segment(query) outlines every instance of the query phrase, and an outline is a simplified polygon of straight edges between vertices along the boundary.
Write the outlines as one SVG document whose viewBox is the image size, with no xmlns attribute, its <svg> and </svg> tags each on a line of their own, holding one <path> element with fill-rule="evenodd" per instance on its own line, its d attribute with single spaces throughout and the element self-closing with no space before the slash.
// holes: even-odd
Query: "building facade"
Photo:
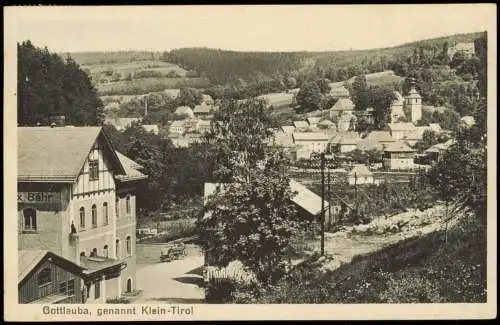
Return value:
<svg viewBox="0 0 500 325">
<path fill-rule="evenodd" d="M 388 145 L 384 150 L 384 156 L 383 165 L 386 170 L 411 170 L 415 168 L 414 160 L 415 156 L 415 151 L 404 143 L 402 142 L 398 142 L 393 144 Z"/>
<path fill-rule="evenodd" d="M 140 181 L 147 177 L 139 171 L 140 166 L 114 150 L 100 127 L 47 128 L 43 127 L 18 127 L 18 250 L 34 250 L 42 248 L 73 262 L 87 270 L 85 290 L 88 294 L 86 302 L 100 302 L 121 296 L 123 292 L 130 292 L 136 290 L 135 271 L 135 256 L 136 200 L 135 191 Z M 96 290 L 102 290 L 103 286 L 106 290 L 96 296 Z"/>
</svg>

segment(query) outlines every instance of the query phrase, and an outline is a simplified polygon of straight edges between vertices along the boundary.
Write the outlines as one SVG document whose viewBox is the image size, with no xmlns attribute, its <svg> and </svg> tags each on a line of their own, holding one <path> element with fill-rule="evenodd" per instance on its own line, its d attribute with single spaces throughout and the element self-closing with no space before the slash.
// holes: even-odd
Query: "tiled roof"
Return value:
<svg viewBox="0 0 500 325">
<path fill-rule="evenodd" d="M 382 143 L 393 142 L 397 141 L 396 140 L 392 138 L 392 137 L 388 131 L 372 131 L 366 136 L 365 140 L 372 141 L 376 141 Z"/>
<path fill-rule="evenodd" d="M 406 123 L 388 123 L 388 126 L 391 131 L 415 131 L 415 127 L 413 123 L 409 122 L 404 122 Z"/>
<path fill-rule="evenodd" d="M 52 181 L 73 182 L 79 174 L 82 167 L 85 162 L 92 147 L 100 135 L 106 144 L 110 145 L 100 127 L 18 127 L 18 181 Z M 124 170 L 113 151 L 111 162 L 117 174 L 124 173 Z"/>
<path fill-rule="evenodd" d="M 121 163 L 125 170 L 125 175 L 118 175 L 116 176 L 118 180 L 125 181 L 144 179 L 148 177 L 139 171 L 139 170 L 144 168 L 143 166 L 134 161 L 122 154 L 118 152 L 116 152 L 119 159 Z"/>
<path fill-rule="evenodd" d="M 174 113 L 174 114 L 179 115 L 186 115 L 193 116 L 193 112 L 191 108 L 187 106 L 179 106 L 181 107 L 177 107 Z"/>
<path fill-rule="evenodd" d="M 388 144 L 385 148 L 384 151 L 391 152 L 413 152 L 415 151 L 406 144 L 400 141 L 397 142 Z"/>
<path fill-rule="evenodd" d="M 293 136 L 294 141 L 328 141 L 331 137 L 321 132 L 295 132 L 294 131 Z"/>
<path fill-rule="evenodd" d="M 193 113 L 197 114 L 201 113 L 205 113 L 207 114 L 212 112 L 213 111 L 213 107 L 204 103 L 200 104 L 202 105 L 198 105 L 193 109 Z"/>
<path fill-rule="evenodd" d="M 344 145 L 353 145 L 357 144 L 360 140 L 359 134 L 357 132 L 351 131 L 344 131 L 346 132 L 341 132 L 336 135 L 332 140 L 331 143 L 335 144 Z"/>
<path fill-rule="evenodd" d="M 294 126 L 297 128 L 308 128 L 309 126 L 308 122 L 304 121 L 293 121 Z"/>
</svg>

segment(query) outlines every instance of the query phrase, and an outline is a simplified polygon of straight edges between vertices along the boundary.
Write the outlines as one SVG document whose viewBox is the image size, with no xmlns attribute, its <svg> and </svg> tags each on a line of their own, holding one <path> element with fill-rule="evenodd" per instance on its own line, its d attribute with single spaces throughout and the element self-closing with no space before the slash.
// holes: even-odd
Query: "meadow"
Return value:
<svg viewBox="0 0 500 325">
<path fill-rule="evenodd" d="M 99 96 L 112 95 L 140 95 L 155 92 L 163 91 L 168 88 L 172 89 L 185 87 L 200 88 L 208 87 L 210 83 L 208 79 L 204 78 L 165 78 L 167 77 L 157 78 L 145 78 L 129 80 L 122 80 L 114 82 L 103 83 L 96 85 Z"/>
</svg>

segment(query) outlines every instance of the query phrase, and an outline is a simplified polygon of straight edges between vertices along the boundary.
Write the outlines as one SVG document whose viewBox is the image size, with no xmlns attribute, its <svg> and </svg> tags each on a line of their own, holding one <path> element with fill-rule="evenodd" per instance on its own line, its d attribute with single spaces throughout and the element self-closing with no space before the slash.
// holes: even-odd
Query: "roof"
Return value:
<svg viewBox="0 0 500 325">
<path fill-rule="evenodd" d="M 19 250 L 17 256 L 18 254 L 18 283 L 24 280 L 38 264 L 48 256 L 53 257 L 58 260 L 63 261 L 69 264 L 72 268 L 76 270 L 81 271 L 85 270 L 85 267 L 79 265 L 74 262 L 64 258 L 54 253 L 47 250 Z"/>
<path fill-rule="evenodd" d="M 370 141 L 376 141 L 381 143 L 394 142 L 397 140 L 393 139 L 389 131 L 371 131 L 365 138 L 365 140 Z"/>
<path fill-rule="evenodd" d="M 408 98 L 421 98 L 421 94 L 420 96 L 414 87 L 412 87 L 410 91 L 409 90 L 409 94 L 405 97 Z"/>
<path fill-rule="evenodd" d="M 214 101 L 213 100 L 212 96 L 211 96 L 207 94 L 202 94 L 202 102 L 206 103 L 210 103 Z"/>
<path fill-rule="evenodd" d="M 375 150 L 383 150 L 384 146 L 381 142 L 373 140 L 370 140 L 365 138 L 357 142 L 357 149 L 364 151 Z"/>
<path fill-rule="evenodd" d="M 209 126 L 211 125 L 211 121 L 209 120 L 200 120 L 198 123 L 198 127 L 205 126 Z"/>
<path fill-rule="evenodd" d="M 210 113 L 213 111 L 213 107 L 204 103 L 200 104 L 202 105 L 196 105 L 194 109 L 193 108 L 193 113 Z"/>
<path fill-rule="evenodd" d="M 442 129 L 439 123 L 429 123 L 429 127 L 432 131 L 437 132 L 443 131 L 442 130 Z"/>
<path fill-rule="evenodd" d="M 308 122 L 304 121 L 293 121 L 294 126 L 297 128 L 308 128 L 309 126 Z"/>
<path fill-rule="evenodd" d="M 180 89 L 165 89 L 164 92 L 171 96 L 175 98 L 176 97 L 179 95 L 180 91 Z"/>
<path fill-rule="evenodd" d="M 117 151 L 116 152 L 116 153 L 121 163 L 125 170 L 125 175 L 119 175 L 118 174 L 117 179 L 123 181 L 127 181 L 145 179 L 148 177 L 139 171 L 139 170 L 144 168 L 144 167 L 126 156 Z"/>
<path fill-rule="evenodd" d="M 186 115 L 193 116 L 193 112 L 191 108 L 187 106 L 179 106 L 181 107 L 177 107 L 174 113 L 174 114 L 179 115 Z"/>
<path fill-rule="evenodd" d="M 331 143 L 335 144 L 344 145 L 354 145 L 358 143 L 361 140 L 358 133 L 354 131 L 346 131 L 338 133 L 332 140 Z"/>
<path fill-rule="evenodd" d="M 475 120 L 473 116 L 463 116 L 460 120 L 468 126 L 471 126 L 475 124 Z"/>
<path fill-rule="evenodd" d="M 184 121 L 182 120 L 175 120 L 170 124 L 170 128 L 175 127 L 184 127 Z"/>
<path fill-rule="evenodd" d="M 413 123 L 409 122 L 404 122 L 406 123 L 401 122 L 399 123 L 388 123 L 388 126 L 391 131 L 415 131 L 415 126 Z"/>
<path fill-rule="evenodd" d="M 291 178 L 290 183 L 291 190 L 297 194 L 293 196 L 292 201 L 300 207 L 309 213 L 314 216 L 318 215 L 321 211 L 322 200 L 320 196 L 308 189 L 307 187 L 292 179 Z M 327 208 L 328 206 L 328 202 L 324 200 L 324 207 Z"/>
<path fill-rule="evenodd" d="M 285 126 L 281 126 L 281 129 L 286 133 L 291 133 L 295 130 L 295 126 L 291 126 L 287 125 Z"/>
<path fill-rule="evenodd" d="M 388 144 L 385 148 L 384 151 L 391 152 L 413 152 L 415 151 L 406 144 L 403 142 L 399 141 L 397 142 Z"/>
<path fill-rule="evenodd" d="M 293 196 L 292 201 L 300 207 L 312 215 L 318 215 L 321 211 L 321 197 L 313 192 L 303 185 L 292 179 L 290 181 L 290 187 L 292 191 L 297 193 Z M 205 183 L 204 188 L 204 198 L 205 200 L 211 195 L 215 193 L 218 186 L 223 192 L 228 183 Z M 328 202 L 324 201 L 325 210 L 328 206 Z"/>
<path fill-rule="evenodd" d="M 293 136 L 294 141 L 328 141 L 331 137 L 321 132 L 295 132 L 292 134 Z"/>
<path fill-rule="evenodd" d="M 341 98 L 337 100 L 337 102 L 329 109 L 336 111 L 353 111 L 354 109 L 354 104 L 350 99 L 346 98 Z"/>
<path fill-rule="evenodd" d="M 18 181 L 49 181 L 74 182 L 78 176 L 87 158 L 92 147 L 99 137 L 102 137 L 103 141 L 111 150 L 111 162 L 117 174 L 123 174 L 125 171 L 109 142 L 103 132 L 101 127 L 18 127 L 18 156 L 17 160 L 18 166 Z"/>
<path fill-rule="evenodd" d="M 278 132 L 277 131 L 274 135 L 274 144 L 275 146 L 288 147 L 293 147 L 294 145 L 294 141 L 292 133 Z"/>
<path fill-rule="evenodd" d="M 158 125 L 152 124 L 150 125 L 142 125 L 142 126 L 145 130 L 147 132 L 154 132 L 152 133 L 157 134 L 159 133 L 159 129 Z"/>
<path fill-rule="evenodd" d="M 307 121 L 310 125 L 315 124 L 317 124 L 320 120 L 320 118 L 318 117 L 309 117 L 306 119 Z"/>
<path fill-rule="evenodd" d="M 89 274 L 98 272 L 103 271 L 107 269 L 121 266 L 121 265 L 125 263 L 120 260 L 113 259 L 104 257 L 94 257 L 80 256 L 80 264 L 86 269 L 83 273 Z"/>
<path fill-rule="evenodd" d="M 350 95 L 349 91 L 345 86 L 341 85 L 335 84 L 335 86 L 331 86 L 331 91 L 330 89 L 329 95 L 333 97 L 349 97 Z M 332 85 L 331 83 L 330 85 Z"/>
<path fill-rule="evenodd" d="M 321 126 L 325 126 L 329 127 L 331 126 L 335 126 L 335 123 L 327 119 L 324 119 L 317 123 L 317 124 Z"/>
<path fill-rule="evenodd" d="M 373 174 L 366 165 L 362 164 L 356 164 L 353 169 L 349 172 L 349 176 L 362 176 L 364 177 L 369 176 L 373 176 Z"/>
</svg>

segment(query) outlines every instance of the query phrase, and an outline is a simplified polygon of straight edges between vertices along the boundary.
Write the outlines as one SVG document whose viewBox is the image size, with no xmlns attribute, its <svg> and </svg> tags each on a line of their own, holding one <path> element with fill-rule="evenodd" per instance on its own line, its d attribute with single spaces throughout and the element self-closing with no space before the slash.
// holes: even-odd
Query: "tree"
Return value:
<svg viewBox="0 0 500 325">
<path fill-rule="evenodd" d="M 319 86 L 320 91 L 322 94 L 326 94 L 330 92 L 331 88 L 329 84 L 330 84 L 330 80 L 329 80 L 325 78 L 322 78 L 317 81 L 318 88 Z"/>
<path fill-rule="evenodd" d="M 202 100 L 202 96 L 201 92 L 197 89 L 193 88 L 181 88 L 177 98 L 177 101 L 178 105 L 183 106 L 188 106 L 192 108 L 193 108 L 197 105 L 201 104 Z"/>
<path fill-rule="evenodd" d="M 92 125 L 100 125 L 103 120 L 103 105 L 88 76 L 69 55 L 65 61 L 58 55 L 50 53 L 47 48 L 41 49 L 35 47 L 29 40 L 17 45 L 18 52 L 18 81 L 17 85 L 18 101 L 18 125 L 31 126 L 41 123 L 47 125 L 52 115 L 64 115 L 67 123 L 75 126 Z"/>
<path fill-rule="evenodd" d="M 367 84 L 365 75 L 361 75 L 356 77 L 352 85 L 352 95 L 353 101 L 355 105 L 355 109 L 358 111 L 364 110 L 370 106 L 370 102 L 369 89 Z"/>
<path fill-rule="evenodd" d="M 265 141 L 270 135 L 267 129 L 270 120 L 265 109 L 265 102 L 252 99 L 244 102 L 228 101 L 223 102 L 212 123 L 212 130 L 207 137 L 211 160 L 215 163 L 212 177 L 213 181 L 225 183 L 224 188 L 208 198 L 203 215 L 198 222 L 203 248 L 210 253 L 210 263 L 219 266 L 225 266 L 233 260 L 239 260 L 247 267 L 254 272 L 259 280 L 264 283 L 272 282 L 283 274 L 286 260 L 285 256 L 291 236 L 299 229 L 299 224 L 294 206 L 291 200 L 293 195 L 289 186 L 289 180 L 283 172 L 286 160 L 282 151 L 268 150 Z"/>
<path fill-rule="evenodd" d="M 320 104 L 322 97 L 320 89 L 315 82 L 306 82 L 301 88 L 297 94 L 296 99 L 298 105 L 301 112 L 308 112 L 320 109 Z"/>
<path fill-rule="evenodd" d="M 371 104 L 374 109 L 374 115 L 375 125 L 377 129 L 383 129 L 387 124 L 389 120 L 389 108 L 396 98 L 393 90 L 386 88 L 382 88 L 378 87 L 370 90 Z"/>
</svg>

